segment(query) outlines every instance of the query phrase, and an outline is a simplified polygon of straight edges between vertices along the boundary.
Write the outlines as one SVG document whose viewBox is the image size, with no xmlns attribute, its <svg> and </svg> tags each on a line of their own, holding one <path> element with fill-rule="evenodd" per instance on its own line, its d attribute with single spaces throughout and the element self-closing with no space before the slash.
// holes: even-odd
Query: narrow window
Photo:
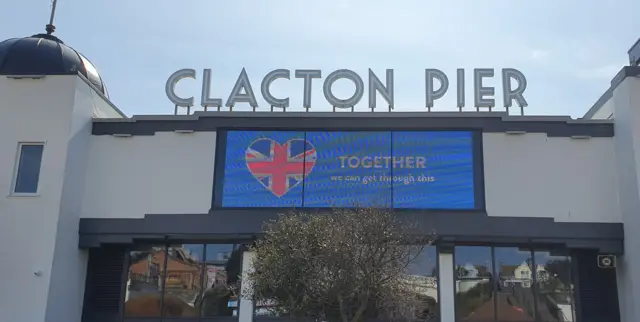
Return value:
<svg viewBox="0 0 640 322">
<path fill-rule="evenodd" d="M 18 151 L 18 160 L 14 178 L 14 182 L 13 193 L 20 194 L 33 194 L 37 193 L 43 153 L 44 145 L 40 143 L 20 143 Z"/>
</svg>

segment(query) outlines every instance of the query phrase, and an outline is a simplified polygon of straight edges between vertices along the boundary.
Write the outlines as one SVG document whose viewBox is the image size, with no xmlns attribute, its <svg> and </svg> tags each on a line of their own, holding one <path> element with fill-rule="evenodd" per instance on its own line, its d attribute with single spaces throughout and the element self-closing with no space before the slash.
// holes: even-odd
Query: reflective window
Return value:
<svg viewBox="0 0 640 322">
<path fill-rule="evenodd" d="M 432 246 L 424 247 L 423 252 L 417 256 L 415 260 L 409 265 L 408 270 L 411 285 L 416 289 L 415 294 L 418 298 L 420 304 L 417 313 L 419 320 L 424 321 L 439 321 L 438 286 L 438 277 L 437 254 L 436 247 Z"/>
<path fill-rule="evenodd" d="M 21 143 L 19 146 L 19 153 L 14 182 L 13 193 L 21 194 L 22 193 L 27 193 L 34 194 L 38 192 L 38 188 L 44 145 L 42 144 L 31 144 Z"/>
<path fill-rule="evenodd" d="M 455 246 L 455 257 L 456 294 L 455 298 L 456 316 L 461 321 L 494 321 L 495 315 L 492 287 L 493 276 L 492 251 L 490 247 L 474 246 Z"/>
<path fill-rule="evenodd" d="M 194 245 L 183 244 L 185 245 L 173 245 L 168 248 L 166 263 L 165 278 L 165 289 L 163 299 L 163 316 L 168 317 L 195 317 L 199 316 L 199 304 L 201 303 L 202 289 L 202 278 L 204 263 L 204 246 L 200 244 Z"/>
<path fill-rule="evenodd" d="M 511 321 L 515 322 L 526 321 L 534 321 L 535 315 L 535 309 L 533 287 L 533 277 L 532 272 L 533 262 L 531 250 L 514 247 L 495 247 L 494 254 L 496 271 L 498 278 L 496 286 L 495 298 L 497 311 L 497 317 L 498 321 Z"/>
<path fill-rule="evenodd" d="M 236 295 L 239 287 L 239 278 L 241 271 L 242 253 L 245 249 L 226 244 L 174 244 L 169 246 L 161 245 L 142 247 L 130 252 L 128 275 L 125 299 L 125 317 L 184 317 L 189 318 L 227 316 L 237 316 L 238 302 Z"/>
<path fill-rule="evenodd" d="M 538 313 L 540 320 L 545 322 L 558 321 L 568 322 L 575 321 L 575 315 L 573 299 L 573 287 L 571 271 L 571 260 L 569 256 L 553 255 L 549 252 L 545 251 L 536 251 L 534 254 L 536 266 L 536 277 L 538 309 Z"/>
<path fill-rule="evenodd" d="M 242 248 L 233 245 L 209 244 L 206 247 L 205 274 L 205 289 L 202 301 L 202 317 L 233 316 L 238 316 L 238 308 L 239 278 L 241 274 L 242 267 Z"/>
<path fill-rule="evenodd" d="M 164 265 L 164 260 L 165 246 L 152 246 L 144 247 L 131 251 L 129 255 L 129 261 L 128 278 L 126 283 L 125 304 L 125 317 L 152 317 L 160 315 L 161 303 L 162 285 L 163 279 L 161 273 L 161 269 Z"/>
<path fill-rule="evenodd" d="M 575 322 L 575 313 L 572 295 L 573 289 L 571 270 L 571 260 L 569 256 L 558 255 L 545 251 L 514 247 L 485 247 L 457 246 L 455 250 L 456 290 L 456 312 L 458 321 L 493 322 L 520 322 L 531 321 L 554 322 Z"/>
</svg>

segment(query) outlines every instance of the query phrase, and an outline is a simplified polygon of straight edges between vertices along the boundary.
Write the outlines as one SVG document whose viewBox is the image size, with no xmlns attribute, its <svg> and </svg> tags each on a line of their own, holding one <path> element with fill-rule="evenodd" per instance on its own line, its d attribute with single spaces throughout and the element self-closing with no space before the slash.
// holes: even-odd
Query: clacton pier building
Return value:
<svg viewBox="0 0 640 322">
<path fill-rule="evenodd" d="M 400 216 L 415 219 L 427 235 L 434 229 L 438 238 L 411 273 L 422 286 L 415 291 L 429 298 L 437 321 L 446 321 L 640 322 L 640 131 L 640 44 L 630 49 L 630 65 L 620 67 L 598 101 L 579 119 L 556 116 L 524 116 L 517 111 L 405 112 L 315 112 L 302 109 L 273 112 L 267 107 L 245 112 L 225 108 L 171 115 L 129 116 L 109 101 L 108 84 L 88 58 L 50 33 L 0 41 L 0 232 L 1 253 L 0 270 L 0 320 L 20 322 L 264 321 L 286 319 L 269 313 L 268 305 L 230 294 L 227 286 L 237 282 L 243 272 L 251 269 L 252 254 L 247 247 L 261 235 L 263 222 L 293 208 L 316 210 L 379 202 L 381 197 Z M 385 89 L 384 74 L 375 86 Z"/>
</svg>

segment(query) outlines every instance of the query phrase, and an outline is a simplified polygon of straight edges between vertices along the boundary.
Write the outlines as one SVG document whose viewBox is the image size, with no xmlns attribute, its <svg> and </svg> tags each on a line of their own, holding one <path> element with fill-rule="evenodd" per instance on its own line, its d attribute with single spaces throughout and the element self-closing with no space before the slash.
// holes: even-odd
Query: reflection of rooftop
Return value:
<svg viewBox="0 0 640 322">
<path fill-rule="evenodd" d="M 437 288 L 437 278 L 435 277 L 426 276 L 418 275 L 406 275 L 405 281 L 406 280 L 408 284 L 410 284 L 415 287 L 433 288 Z"/>
<path fill-rule="evenodd" d="M 404 281 L 405 282 L 404 287 L 415 294 L 430 297 L 433 301 L 437 301 L 438 297 L 438 289 L 437 278 L 433 277 L 416 275 L 406 275 Z"/>
</svg>

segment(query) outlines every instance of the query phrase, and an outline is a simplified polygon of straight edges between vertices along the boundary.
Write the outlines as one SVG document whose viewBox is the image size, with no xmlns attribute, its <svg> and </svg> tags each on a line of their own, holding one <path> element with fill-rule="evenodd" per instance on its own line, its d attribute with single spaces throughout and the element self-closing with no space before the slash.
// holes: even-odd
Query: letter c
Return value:
<svg viewBox="0 0 640 322">
<path fill-rule="evenodd" d="M 289 98 L 279 99 L 274 97 L 270 92 L 270 86 L 273 81 L 280 78 L 290 79 L 290 71 L 287 69 L 278 69 L 272 71 L 265 76 L 261 84 L 261 91 L 262 95 L 266 102 L 273 106 L 284 108 L 289 107 Z"/>
<path fill-rule="evenodd" d="M 170 101 L 174 103 L 176 106 L 185 107 L 190 107 L 194 105 L 194 97 L 192 96 L 188 98 L 179 98 L 175 92 L 175 86 L 181 79 L 185 78 L 189 78 L 196 79 L 196 71 L 193 69 L 180 69 L 172 74 L 168 79 L 165 86 L 165 92 Z"/>
</svg>

